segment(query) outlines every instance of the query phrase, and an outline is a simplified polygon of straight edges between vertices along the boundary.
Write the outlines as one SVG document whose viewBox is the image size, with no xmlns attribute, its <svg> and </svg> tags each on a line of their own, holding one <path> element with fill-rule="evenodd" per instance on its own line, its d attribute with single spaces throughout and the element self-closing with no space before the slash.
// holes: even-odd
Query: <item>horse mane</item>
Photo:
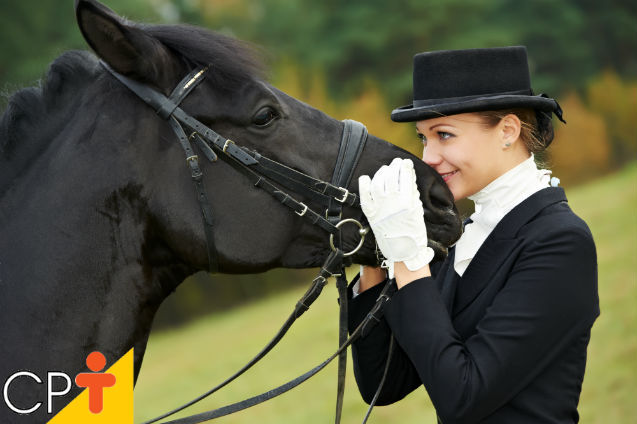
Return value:
<svg viewBox="0 0 637 424">
<path fill-rule="evenodd" d="M 0 119 L 0 157 L 9 160 L 15 152 L 19 145 L 26 141 L 33 142 L 34 135 L 44 139 L 48 133 L 50 123 L 47 117 L 61 105 L 71 103 L 77 89 L 93 80 L 98 70 L 98 62 L 95 56 L 85 51 L 70 51 L 64 53 L 52 62 L 43 80 L 38 81 L 37 86 L 24 88 L 14 93 L 10 98 L 6 108 Z"/>
<path fill-rule="evenodd" d="M 145 25 L 141 27 L 144 31 L 161 42 L 176 54 L 194 66 L 210 66 L 212 71 L 207 73 L 206 79 L 213 82 L 214 87 L 230 92 L 238 90 L 245 82 L 256 78 L 260 80 L 263 76 L 263 65 L 255 47 L 249 43 L 195 26 L 181 24 L 179 25 Z"/>
<path fill-rule="evenodd" d="M 83 86 L 95 80 L 103 71 L 95 55 L 87 51 L 70 51 L 61 55 L 51 63 L 43 80 L 39 81 L 37 86 L 21 89 L 11 96 L 4 112 L 0 118 L 0 160 L 10 161 L 17 154 L 19 148 L 29 146 L 29 153 L 21 151 L 19 161 L 23 162 L 33 157 L 42 150 L 52 131 L 64 125 L 64 120 L 50 119 L 56 112 L 68 108 Z M 254 48 L 242 41 L 198 27 L 187 25 L 152 25 L 132 24 L 157 39 L 192 66 L 210 66 L 215 71 L 207 73 L 207 79 L 211 79 L 215 86 L 225 91 L 235 91 L 249 79 L 261 78 L 263 68 Z M 22 164 L 11 163 L 20 169 Z"/>
</svg>

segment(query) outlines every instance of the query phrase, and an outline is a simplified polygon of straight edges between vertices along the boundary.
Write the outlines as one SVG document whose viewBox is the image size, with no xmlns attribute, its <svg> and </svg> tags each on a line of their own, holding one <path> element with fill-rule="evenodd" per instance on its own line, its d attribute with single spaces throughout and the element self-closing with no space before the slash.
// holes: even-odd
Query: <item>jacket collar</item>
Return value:
<svg viewBox="0 0 637 424">
<path fill-rule="evenodd" d="M 515 237 L 521 227 L 528 222 L 543 209 L 553 204 L 568 200 L 562 187 L 548 187 L 537 192 L 530 196 L 505 215 L 495 228 L 492 234 L 495 234 L 497 238 L 508 239 Z"/>
<path fill-rule="evenodd" d="M 506 215 L 502 219 L 487 238 L 475 255 L 461 279 L 454 279 L 459 284 L 455 292 L 455 304 L 453 308 L 453 316 L 457 315 L 469 305 L 489 283 L 493 274 L 520 241 L 515 238 L 521 227 L 531 220 L 547 206 L 567 200 L 563 189 L 558 187 L 548 187 L 537 192 L 530 196 L 514 208 Z M 451 265 L 449 271 L 455 273 Z"/>
</svg>

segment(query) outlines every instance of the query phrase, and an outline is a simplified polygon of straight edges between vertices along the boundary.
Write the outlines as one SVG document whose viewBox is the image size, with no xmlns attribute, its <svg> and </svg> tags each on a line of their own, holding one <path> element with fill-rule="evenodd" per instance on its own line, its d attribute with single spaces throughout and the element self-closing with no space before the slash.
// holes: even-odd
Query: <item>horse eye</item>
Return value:
<svg viewBox="0 0 637 424">
<path fill-rule="evenodd" d="M 271 124 L 275 120 L 279 117 L 279 115 L 276 110 L 269 106 L 263 108 L 259 110 L 253 118 L 252 123 L 259 127 L 265 127 Z"/>
</svg>

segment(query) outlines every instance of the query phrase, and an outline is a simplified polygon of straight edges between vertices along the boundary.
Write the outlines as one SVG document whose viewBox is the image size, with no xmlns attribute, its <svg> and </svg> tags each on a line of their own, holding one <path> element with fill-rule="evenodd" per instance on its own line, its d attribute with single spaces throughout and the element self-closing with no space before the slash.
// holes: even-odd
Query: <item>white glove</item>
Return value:
<svg viewBox="0 0 637 424">
<path fill-rule="evenodd" d="M 416 177 L 412 160 L 395 158 L 389 166 L 382 166 L 371 179 L 366 175 L 359 177 L 359 190 L 361 207 L 369 222 L 379 247 L 381 251 L 387 260 L 389 278 L 394 278 L 394 262 L 403 262 L 411 272 L 417 270 L 430 263 L 434 255 L 433 250 L 427 246 L 427 235 L 426 226 L 423 215 L 423 208 L 416 182 Z"/>
</svg>

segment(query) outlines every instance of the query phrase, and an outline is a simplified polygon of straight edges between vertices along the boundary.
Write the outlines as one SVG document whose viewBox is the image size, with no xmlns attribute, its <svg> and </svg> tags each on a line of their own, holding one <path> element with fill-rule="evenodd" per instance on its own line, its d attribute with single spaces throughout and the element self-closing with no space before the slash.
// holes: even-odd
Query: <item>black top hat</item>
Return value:
<svg viewBox="0 0 637 424">
<path fill-rule="evenodd" d="M 414 99 L 413 104 L 394 109 L 391 115 L 392 120 L 398 122 L 415 121 L 461 113 L 514 108 L 535 108 L 537 115 L 550 123 L 550 113 L 553 112 L 563 122 L 561 109 L 558 103 L 544 94 L 534 95 L 530 85 L 530 77 L 528 68 L 526 47 L 522 46 L 425 52 L 414 56 L 413 85 Z"/>
</svg>

